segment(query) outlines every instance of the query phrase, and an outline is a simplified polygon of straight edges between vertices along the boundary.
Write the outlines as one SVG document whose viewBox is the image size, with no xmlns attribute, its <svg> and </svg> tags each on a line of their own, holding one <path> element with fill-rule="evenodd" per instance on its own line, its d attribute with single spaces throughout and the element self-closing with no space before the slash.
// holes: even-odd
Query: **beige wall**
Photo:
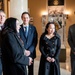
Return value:
<svg viewBox="0 0 75 75">
<path fill-rule="evenodd" d="M 75 12 L 74 14 L 75 10 L 75 0 L 66 0 L 65 2 L 65 6 L 66 10 L 70 11 L 70 15 L 69 13 L 68 18 L 66 21 L 66 27 L 67 33 L 66 33 L 68 36 L 68 30 L 69 26 L 75 23 Z"/>
<path fill-rule="evenodd" d="M 35 27 L 36 26 L 39 36 L 39 38 L 42 32 L 42 21 L 41 20 L 42 16 L 41 12 L 43 11 L 47 11 L 47 2 L 49 1 L 45 0 L 41 1 L 43 0 L 28 0 L 28 6 L 30 13 L 30 14 L 33 18 L 34 22 Z M 74 14 L 75 10 L 75 0 L 65 0 L 65 12 L 66 10 L 70 12 L 68 16 L 68 19 L 66 21 L 66 38 L 68 34 L 68 30 L 69 26 L 73 24 L 74 22 L 75 24 L 75 12 Z"/>
<path fill-rule="evenodd" d="M 28 0 L 28 6 L 30 14 L 33 18 L 33 24 L 36 26 L 38 33 L 39 38 L 42 32 L 42 12 L 46 11 L 47 9 L 46 10 L 47 6 L 47 1 L 45 0 Z"/>
<path fill-rule="evenodd" d="M 5 11 L 7 17 L 8 14 L 7 9 L 8 11 L 7 4 L 7 0 L 4 0 L 4 13 Z"/>
<path fill-rule="evenodd" d="M 75 0 L 65 0 L 65 10 L 69 11 L 70 12 L 68 16 L 68 19 L 66 21 L 66 36 L 68 39 L 68 30 L 69 26 L 75 23 L 75 12 L 74 14 L 75 10 Z M 66 46 L 67 47 L 69 47 L 68 42 Z"/>
<path fill-rule="evenodd" d="M 47 5 L 48 7 L 47 2 L 49 1 L 45 0 L 41 1 L 43 0 L 28 0 L 28 6 L 30 14 L 33 18 L 34 22 L 35 27 L 36 26 L 39 36 L 41 35 L 42 31 L 42 12 L 47 11 Z M 65 0 L 65 10 L 71 11 L 70 12 L 70 13 L 67 20 L 66 21 L 66 32 L 67 30 L 66 35 L 68 35 L 68 30 L 69 26 L 73 24 L 74 22 L 75 24 L 75 0 Z M 4 10 L 8 18 L 8 12 L 9 14 L 8 9 L 8 1 L 6 0 L 4 0 Z"/>
<path fill-rule="evenodd" d="M 39 38 L 42 33 L 42 12 L 43 12 L 47 11 L 48 7 L 47 9 L 48 4 L 47 6 L 48 2 L 48 0 L 28 0 L 28 6 L 31 17 L 33 17 L 33 22 L 36 27 L 38 32 L 38 34 Z M 68 19 L 66 21 L 66 37 L 68 34 L 68 30 L 69 26 L 75 23 L 75 0 L 65 0 L 65 10 L 69 11 L 71 13 L 68 15 Z M 8 9 L 8 5 L 6 4 L 8 4 L 7 0 L 4 0 L 4 10 L 7 15 L 8 18 L 8 12 L 9 14 Z"/>
</svg>

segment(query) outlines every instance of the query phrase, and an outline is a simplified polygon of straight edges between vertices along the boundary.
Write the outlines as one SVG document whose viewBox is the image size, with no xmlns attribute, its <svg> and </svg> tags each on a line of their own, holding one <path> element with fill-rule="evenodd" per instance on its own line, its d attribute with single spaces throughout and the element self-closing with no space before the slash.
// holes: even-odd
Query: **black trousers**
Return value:
<svg viewBox="0 0 75 75">
<path fill-rule="evenodd" d="M 34 75 L 34 61 L 33 64 L 29 66 L 28 67 L 28 75 Z"/>
<path fill-rule="evenodd" d="M 0 60 L 0 75 L 2 75 L 2 66 L 1 57 Z"/>
<path fill-rule="evenodd" d="M 75 75 L 75 58 L 71 57 L 71 75 Z"/>
</svg>

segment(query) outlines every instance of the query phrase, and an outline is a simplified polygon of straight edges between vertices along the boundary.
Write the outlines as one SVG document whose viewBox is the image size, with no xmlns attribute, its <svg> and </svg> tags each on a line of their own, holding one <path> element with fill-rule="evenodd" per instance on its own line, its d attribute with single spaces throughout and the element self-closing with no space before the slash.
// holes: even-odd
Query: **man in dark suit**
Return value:
<svg viewBox="0 0 75 75">
<path fill-rule="evenodd" d="M 29 66 L 28 67 L 28 75 L 34 75 L 33 71 L 34 67 L 33 69 L 34 63 L 34 59 L 36 56 L 36 52 L 35 48 L 36 50 L 37 40 L 37 33 L 36 29 L 33 25 L 29 24 L 30 18 L 30 14 L 27 12 L 23 12 L 21 16 L 23 23 L 24 24 L 21 24 L 20 32 L 20 36 L 24 43 L 25 53 L 25 55 L 31 57 L 33 60 L 33 64 Z"/>
<path fill-rule="evenodd" d="M 2 75 L 2 69 L 1 56 L 1 31 L 4 25 L 3 25 L 5 21 L 6 17 L 5 13 L 1 10 L 0 11 L 0 75 Z"/>
<path fill-rule="evenodd" d="M 71 60 L 71 75 L 75 75 L 75 24 L 74 24 L 69 27 L 68 36 L 68 42 L 71 48 L 71 54 L 70 52 Z"/>
</svg>

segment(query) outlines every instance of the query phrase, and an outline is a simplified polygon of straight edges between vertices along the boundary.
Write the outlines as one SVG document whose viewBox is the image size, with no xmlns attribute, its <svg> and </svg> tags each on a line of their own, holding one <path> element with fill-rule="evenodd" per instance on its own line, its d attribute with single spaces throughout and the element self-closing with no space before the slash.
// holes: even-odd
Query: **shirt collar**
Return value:
<svg viewBox="0 0 75 75">
<path fill-rule="evenodd" d="M 0 27 L 4 25 L 0 24 Z"/>
<path fill-rule="evenodd" d="M 24 25 L 23 23 L 23 27 L 29 27 L 29 25 Z"/>
</svg>

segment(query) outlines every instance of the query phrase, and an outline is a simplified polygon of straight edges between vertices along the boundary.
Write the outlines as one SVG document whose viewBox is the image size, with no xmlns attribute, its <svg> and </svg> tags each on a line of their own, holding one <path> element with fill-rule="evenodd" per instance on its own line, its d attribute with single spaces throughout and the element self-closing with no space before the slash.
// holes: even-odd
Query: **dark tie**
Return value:
<svg viewBox="0 0 75 75">
<path fill-rule="evenodd" d="M 27 31 L 27 27 L 25 27 L 25 35 L 27 39 L 27 33 L 28 35 Z"/>
</svg>

